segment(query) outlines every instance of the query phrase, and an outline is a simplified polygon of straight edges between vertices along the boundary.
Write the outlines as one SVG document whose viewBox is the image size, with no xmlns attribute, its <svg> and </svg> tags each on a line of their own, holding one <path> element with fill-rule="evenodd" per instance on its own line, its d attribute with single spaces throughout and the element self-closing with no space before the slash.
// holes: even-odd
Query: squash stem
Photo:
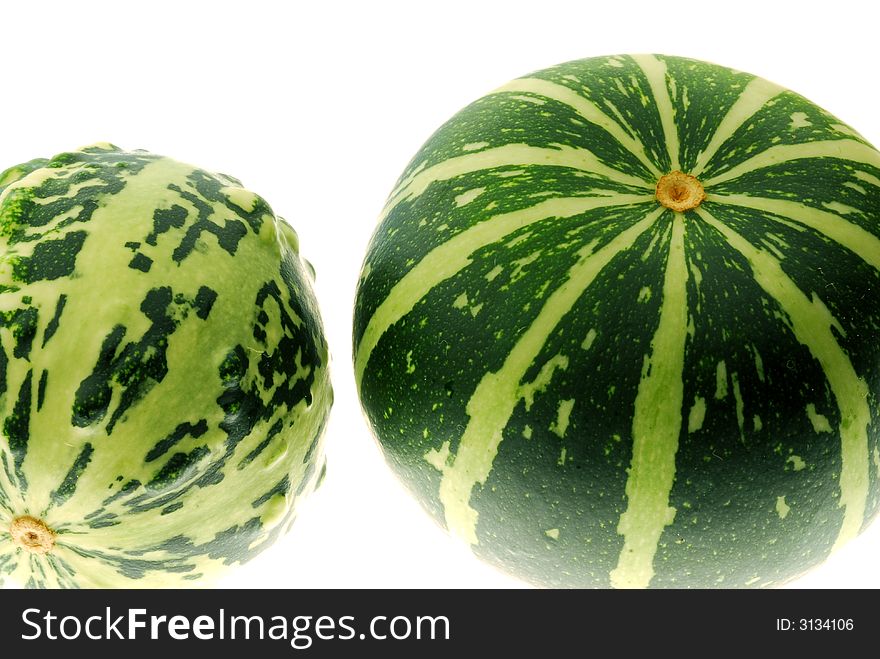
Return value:
<svg viewBox="0 0 880 659">
<path fill-rule="evenodd" d="M 695 177 L 676 170 L 661 177 L 657 183 L 655 193 L 656 199 L 664 206 L 678 212 L 682 212 L 696 208 L 706 199 L 706 193 L 700 181 Z"/>
<path fill-rule="evenodd" d="M 46 525 L 43 521 L 30 516 L 22 516 L 14 519 L 10 525 L 9 529 L 13 542 L 18 546 L 32 553 L 39 554 L 47 554 L 52 550 L 55 544 L 55 532 Z"/>
</svg>

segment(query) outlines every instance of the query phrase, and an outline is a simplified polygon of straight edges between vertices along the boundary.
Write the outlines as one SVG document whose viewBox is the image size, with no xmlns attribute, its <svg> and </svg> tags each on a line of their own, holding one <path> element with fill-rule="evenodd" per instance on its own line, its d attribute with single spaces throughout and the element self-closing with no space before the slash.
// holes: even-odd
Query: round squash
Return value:
<svg viewBox="0 0 880 659">
<path fill-rule="evenodd" d="M 880 154 L 850 127 L 802 97 L 753 75 L 690 59 L 662 56 L 611 56 L 565 63 L 510 82 L 462 110 L 435 133 L 407 166 L 388 200 L 366 256 L 357 294 L 354 323 L 356 381 L 364 410 L 390 464 L 427 510 L 485 560 L 536 584 L 560 587 L 763 587 L 784 583 L 820 562 L 863 529 L 880 505 Z"/>
<path fill-rule="evenodd" d="M 243 189 L 239 181 L 141 151 L 126 152 L 110 145 L 98 145 L 8 169 L 0 178 L 0 578 L 33 587 L 183 586 L 216 576 L 223 568 L 247 560 L 272 543 L 293 521 L 297 505 L 318 483 L 324 466 L 321 437 L 332 396 L 327 367 L 328 353 L 306 263 L 299 258 L 296 235 L 260 197 Z"/>
</svg>

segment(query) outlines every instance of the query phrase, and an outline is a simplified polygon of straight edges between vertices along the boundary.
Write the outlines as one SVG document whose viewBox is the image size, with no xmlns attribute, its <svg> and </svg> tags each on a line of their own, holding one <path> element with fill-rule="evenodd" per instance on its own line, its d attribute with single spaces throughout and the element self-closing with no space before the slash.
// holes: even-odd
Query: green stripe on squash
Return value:
<svg viewBox="0 0 880 659">
<path fill-rule="evenodd" d="M 782 584 L 815 565 L 862 530 L 880 506 L 880 407 L 880 154 L 848 125 L 794 93 L 752 75 L 693 60 L 662 56 L 615 56 L 569 62 L 511 82 L 465 108 L 436 132 L 413 158 L 390 195 L 366 256 L 357 294 L 354 323 L 355 370 L 362 406 L 389 462 L 426 509 L 488 561 L 539 585 L 593 587 L 746 587 Z"/>
</svg>

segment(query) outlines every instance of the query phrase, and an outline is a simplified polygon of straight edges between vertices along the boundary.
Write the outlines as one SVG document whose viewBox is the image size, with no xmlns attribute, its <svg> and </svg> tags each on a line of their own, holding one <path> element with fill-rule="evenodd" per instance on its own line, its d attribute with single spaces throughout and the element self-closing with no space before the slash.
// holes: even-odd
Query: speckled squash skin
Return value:
<svg viewBox="0 0 880 659">
<path fill-rule="evenodd" d="M 853 129 L 799 95 L 750 74 L 676 56 L 608 56 L 566 63 L 514 80 L 468 106 L 435 132 L 407 166 L 388 200 L 366 256 L 353 315 L 356 377 L 363 408 L 391 466 L 430 513 L 485 559 L 535 584 L 560 587 L 763 587 L 783 583 L 824 560 L 830 552 L 857 535 L 877 513 L 880 496 L 878 433 L 880 370 L 880 154 Z"/>
<path fill-rule="evenodd" d="M 299 257 L 296 235 L 260 197 L 243 189 L 238 181 L 142 151 L 126 152 L 105 143 L 12 168 L 0 175 L 0 580 L 33 587 L 158 587 L 209 583 L 226 568 L 256 555 L 292 525 L 299 502 L 317 485 L 323 470 L 322 434 L 332 397 L 327 367 L 328 353 L 307 268 Z"/>
</svg>

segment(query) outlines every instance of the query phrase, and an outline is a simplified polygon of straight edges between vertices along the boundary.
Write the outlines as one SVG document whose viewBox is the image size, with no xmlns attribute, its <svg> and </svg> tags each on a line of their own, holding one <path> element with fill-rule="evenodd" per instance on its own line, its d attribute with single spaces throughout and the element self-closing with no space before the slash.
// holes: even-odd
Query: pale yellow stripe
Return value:
<svg viewBox="0 0 880 659">
<path fill-rule="evenodd" d="M 470 506 L 471 493 L 475 485 L 484 483 L 490 472 L 506 425 L 523 393 L 519 383 L 540 352 L 552 331 L 590 285 L 598 274 L 614 257 L 632 246 L 638 237 L 648 230 L 665 209 L 657 208 L 636 224 L 618 235 L 602 248 L 593 253 L 594 243 L 579 252 L 580 258 L 570 270 L 568 279 L 550 295 L 537 317 L 516 343 L 499 371 L 486 373 L 470 398 L 466 410 L 470 420 L 461 439 L 453 463 L 444 469 L 439 491 L 440 500 L 444 507 L 446 525 L 451 532 L 473 544 L 477 544 L 476 527 L 479 513 Z"/>
<path fill-rule="evenodd" d="M 421 170 L 404 180 L 391 194 L 379 219 L 380 223 L 401 201 L 419 197 L 432 183 L 448 180 L 477 171 L 507 166 L 555 166 L 571 168 L 605 177 L 616 183 L 645 188 L 647 183 L 639 178 L 619 171 L 606 165 L 591 152 L 585 149 L 562 146 L 551 148 L 536 147 L 523 144 L 510 144 L 447 159 L 433 166 Z"/>
<path fill-rule="evenodd" d="M 26 504 L 37 514 L 49 507 L 51 493 L 59 484 L 60 469 L 47 469 L 44 465 L 71 465 L 87 441 L 96 448 L 88 468 L 82 475 L 77 487 L 79 493 L 67 505 L 95 505 L 101 500 L 107 474 L 114 471 L 132 478 L 137 477 L 126 463 L 128 453 L 109 450 L 119 435 L 108 438 L 103 429 L 110 418 L 109 413 L 99 422 L 86 428 L 71 426 L 71 412 L 76 391 L 98 362 L 106 332 L 118 324 L 125 325 L 127 342 L 142 337 L 152 323 L 134 304 L 121 302 L 122 296 L 108 300 L 96 300 L 96 291 L 102 291 L 107 273 L 111 273 L 116 290 L 125 291 L 126 300 L 142 300 L 156 284 L 155 280 L 127 266 L 133 254 L 124 245 L 138 226 L 151 226 L 153 202 L 166 196 L 168 181 L 183 181 L 194 170 L 191 166 L 165 158 L 150 161 L 135 175 L 124 177 L 125 185 L 118 193 L 105 195 L 86 226 L 93 237 L 85 240 L 76 260 L 77 277 L 33 282 L 27 288 L 28 294 L 47 309 L 46 322 L 51 315 L 59 290 L 68 295 L 62 318 L 61 334 L 30 356 L 35 382 L 43 368 L 49 371 L 44 404 L 39 413 L 33 407 L 30 420 L 30 440 L 23 469 L 29 484 Z M 215 392 L 206 386 L 190 403 L 197 410 L 202 402 L 210 409 Z M 119 404 L 122 388 L 114 382 L 109 412 Z M 69 169 L 39 169 L 39 177 L 46 177 L 47 172 L 68 176 Z M 126 416 L 130 417 L 152 408 L 135 405 Z M 155 419 L 142 427 L 165 429 Z M 76 359 L 70 359 L 70 345 L 76 345 Z M 182 420 L 166 419 L 171 429 Z M 79 497 L 80 492 L 94 492 L 94 497 Z M 171 344 L 180 338 L 175 331 Z M 176 293 L 191 290 L 175 288 Z M 22 374 L 26 364 L 19 364 Z"/>
<path fill-rule="evenodd" d="M 719 124 L 706 148 L 699 153 L 694 167 L 690 173 L 696 177 L 703 171 L 721 146 L 750 118 L 757 112 L 766 105 L 768 101 L 786 90 L 780 86 L 761 78 L 754 78 L 744 88 L 740 95 L 725 115 Z"/>
<path fill-rule="evenodd" d="M 816 230 L 848 249 L 875 268 L 880 270 L 880 239 L 866 230 L 834 213 L 807 206 L 802 203 L 785 200 L 735 194 L 729 195 L 713 195 L 708 198 L 714 202 L 735 205 L 775 214 Z"/>
<path fill-rule="evenodd" d="M 880 154 L 876 149 L 851 139 L 817 141 L 798 144 L 772 146 L 734 167 L 703 182 L 704 187 L 716 185 L 736 178 L 746 173 L 784 162 L 805 158 L 834 158 L 866 164 L 880 168 Z"/>
<path fill-rule="evenodd" d="M 532 93 L 566 104 L 575 110 L 582 118 L 602 128 L 621 144 L 626 150 L 634 154 L 645 167 L 654 175 L 658 177 L 662 174 L 648 157 L 643 143 L 629 134 L 614 120 L 588 99 L 565 86 L 545 80 L 534 78 L 523 78 L 514 80 L 498 89 L 492 93 Z"/>
<path fill-rule="evenodd" d="M 714 217 L 702 206 L 695 210 L 704 221 L 724 236 L 728 243 L 748 259 L 756 281 L 768 295 L 778 302 L 790 321 L 790 326 L 797 340 L 807 347 L 820 364 L 828 381 L 840 412 L 841 461 L 842 467 L 839 481 L 841 492 L 839 506 L 844 508 L 844 518 L 833 551 L 858 534 L 863 523 L 868 492 L 869 462 L 867 427 L 871 420 L 866 383 L 857 375 L 847 354 L 836 341 L 832 327 L 838 323 L 816 294 L 811 299 L 786 275 L 777 258 L 767 252 L 756 248 L 744 238 Z"/>
<path fill-rule="evenodd" d="M 669 91 L 666 82 L 667 69 L 666 64 L 653 55 L 633 55 L 632 57 L 646 75 L 661 121 L 665 136 L 665 140 L 673 172 L 680 169 L 680 141 Z"/>
<path fill-rule="evenodd" d="M 464 231 L 432 250 L 394 286 L 372 316 L 359 343 L 355 361 L 356 383 L 360 387 L 364 370 L 375 347 L 383 334 L 410 311 L 431 289 L 468 266 L 472 261 L 471 255 L 480 248 L 497 241 L 520 228 L 550 218 L 564 218 L 600 208 L 654 201 L 652 195 L 616 195 L 612 197 L 560 198 L 547 200 L 530 207 L 492 217 Z"/>
<path fill-rule="evenodd" d="M 673 222 L 669 254 L 666 269 L 659 323 L 651 344 L 651 357 L 646 356 L 635 402 L 633 424 L 633 452 L 625 491 L 628 499 L 627 509 L 621 516 L 617 531 L 624 536 L 624 543 L 616 568 L 610 573 L 611 585 L 616 588 L 646 588 L 654 575 L 653 562 L 663 529 L 673 521 L 676 510 L 669 505 L 669 496 L 675 477 L 675 460 L 682 423 L 683 374 L 688 318 L 686 282 L 688 277 L 685 255 L 683 215 L 676 213 Z"/>
</svg>

